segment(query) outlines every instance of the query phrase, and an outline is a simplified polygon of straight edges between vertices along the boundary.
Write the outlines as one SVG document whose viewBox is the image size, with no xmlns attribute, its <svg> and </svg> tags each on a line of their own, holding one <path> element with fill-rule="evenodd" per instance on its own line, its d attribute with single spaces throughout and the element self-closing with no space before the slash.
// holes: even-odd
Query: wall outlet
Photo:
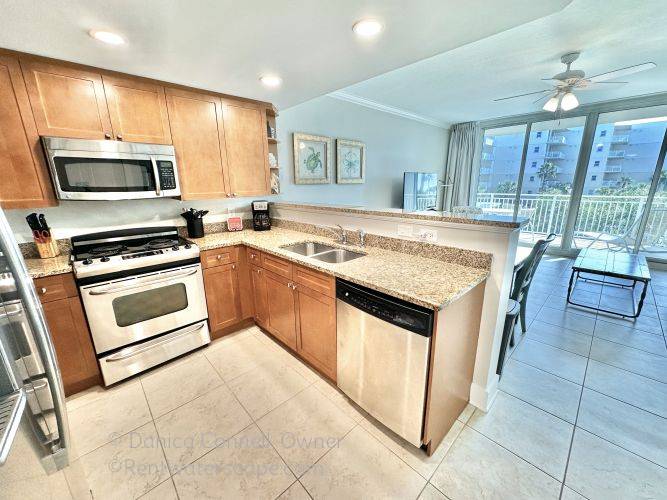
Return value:
<svg viewBox="0 0 667 500">
<path fill-rule="evenodd" d="M 419 229 L 417 233 L 417 237 L 422 241 L 429 242 L 436 242 L 437 240 L 437 232 L 436 230 L 426 229 Z"/>
<path fill-rule="evenodd" d="M 413 228 L 411 225 L 399 224 L 397 227 L 397 235 L 400 237 L 407 237 L 412 238 L 413 236 Z"/>
</svg>

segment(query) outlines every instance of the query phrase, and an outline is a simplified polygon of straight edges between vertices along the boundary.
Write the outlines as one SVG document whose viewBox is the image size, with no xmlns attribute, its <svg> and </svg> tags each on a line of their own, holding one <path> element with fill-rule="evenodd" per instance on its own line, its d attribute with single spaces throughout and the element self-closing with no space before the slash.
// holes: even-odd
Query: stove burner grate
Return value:
<svg viewBox="0 0 667 500">
<path fill-rule="evenodd" d="M 169 247 L 179 244 L 178 240 L 174 239 L 164 238 L 159 238 L 151 240 L 147 243 L 147 247 L 153 249 L 157 249 Z"/>
<path fill-rule="evenodd" d="M 90 249 L 90 254 L 94 256 L 99 257 L 111 256 L 116 255 L 123 251 L 127 249 L 127 247 L 123 245 L 118 244 L 116 245 L 108 245 L 96 247 Z"/>
</svg>

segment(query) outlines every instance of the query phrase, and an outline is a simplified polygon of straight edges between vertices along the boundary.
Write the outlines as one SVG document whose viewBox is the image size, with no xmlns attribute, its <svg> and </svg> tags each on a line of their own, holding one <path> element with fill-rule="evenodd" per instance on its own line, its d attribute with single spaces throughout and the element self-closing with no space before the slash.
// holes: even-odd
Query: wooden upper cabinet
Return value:
<svg viewBox="0 0 667 500">
<path fill-rule="evenodd" d="M 249 196 L 270 194 L 268 163 L 267 157 L 268 153 L 266 133 L 266 122 L 265 109 L 258 105 L 225 99 L 223 105 L 224 130 L 225 134 L 228 169 L 229 188 L 233 196 Z"/>
<path fill-rule="evenodd" d="M 220 99 L 216 96 L 177 89 L 167 88 L 166 95 L 172 139 L 176 152 L 182 199 L 224 198 L 229 192 L 226 188 L 224 172 L 226 166 L 225 137 L 222 125 L 222 109 Z"/>
<path fill-rule="evenodd" d="M 34 60 L 22 57 L 20 61 L 34 117 L 39 135 L 54 136 L 87 139 L 103 139 L 111 137 L 112 129 L 109 117 L 102 78 L 99 73 Z"/>
<path fill-rule="evenodd" d="M 109 115 L 115 139 L 124 141 L 163 144 L 171 144 L 172 142 L 164 88 L 157 84 L 134 79 L 103 75 L 102 79 L 108 107 Z"/>
<path fill-rule="evenodd" d="M 39 141 L 20 67 L 17 59 L 9 56 L 0 55 L 0 179 L 0 205 L 5 208 L 26 208 L 51 206 L 56 204 L 44 156 Z"/>
</svg>

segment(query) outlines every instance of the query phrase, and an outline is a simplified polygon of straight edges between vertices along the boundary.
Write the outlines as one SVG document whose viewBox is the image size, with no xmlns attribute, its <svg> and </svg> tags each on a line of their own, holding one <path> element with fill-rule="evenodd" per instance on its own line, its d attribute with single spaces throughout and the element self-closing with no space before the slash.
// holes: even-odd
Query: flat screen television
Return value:
<svg viewBox="0 0 667 500">
<path fill-rule="evenodd" d="M 404 172 L 403 197 L 403 211 L 419 211 L 433 209 L 437 208 L 438 177 L 436 173 L 422 172 Z"/>
</svg>

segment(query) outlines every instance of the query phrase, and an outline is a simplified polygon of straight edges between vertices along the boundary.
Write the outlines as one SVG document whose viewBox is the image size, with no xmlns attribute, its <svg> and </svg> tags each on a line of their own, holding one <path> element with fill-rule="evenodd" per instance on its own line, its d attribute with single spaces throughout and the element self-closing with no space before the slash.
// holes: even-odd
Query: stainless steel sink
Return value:
<svg viewBox="0 0 667 500">
<path fill-rule="evenodd" d="M 317 242 L 301 242 L 281 247 L 284 249 L 301 255 L 308 256 L 312 256 L 316 254 L 329 251 L 335 249 L 335 247 L 321 243 Z"/>
<path fill-rule="evenodd" d="M 319 260 L 323 262 L 332 263 L 341 263 L 356 259 L 365 255 L 365 254 L 360 253 L 349 250 L 343 249 L 335 249 L 321 253 L 311 256 L 311 258 Z"/>
</svg>

